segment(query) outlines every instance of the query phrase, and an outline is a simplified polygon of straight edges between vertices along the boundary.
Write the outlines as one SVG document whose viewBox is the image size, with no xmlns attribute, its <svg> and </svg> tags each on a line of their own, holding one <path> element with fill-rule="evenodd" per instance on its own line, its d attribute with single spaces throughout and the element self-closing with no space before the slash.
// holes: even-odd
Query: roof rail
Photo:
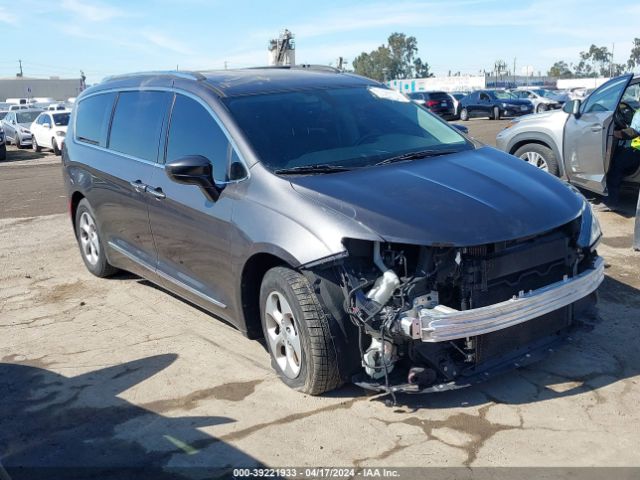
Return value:
<svg viewBox="0 0 640 480">
<path fill-rule="evenodd" d="M 326 65 L 312 64 L 298 64 L 294 65 L 283 65 L 265 66 L 249 67 L 246 69 L 291 69 L 312 70 L 323 71 L 337 73 L 342 73 L 342 71 L 334 67 Z"/>
<path fill-rule="evenodd" d="M 186 71 L 148 71 L 144 72 L 136 72 L 105 77 L 102 81 L 102 83 L 129 78 L 143 76 L 157 76 L 161 75 L 199 81 L 200 80 L 204 80 L 206 78 L 202 74 L 198 72 Z"/>
</svg>

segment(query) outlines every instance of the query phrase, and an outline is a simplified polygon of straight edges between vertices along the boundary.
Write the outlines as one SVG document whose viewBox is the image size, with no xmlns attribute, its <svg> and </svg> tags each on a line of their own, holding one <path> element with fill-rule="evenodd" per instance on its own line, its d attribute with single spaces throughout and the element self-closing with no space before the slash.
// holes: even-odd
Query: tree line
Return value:
<svg viewBox="0 0 640 480">
<path fill-rule="evenodd" d="M 617 63 L 613 62 L 613 53 L 609 51 L 607 47 L 599 47 L 593 44 L 590 47 L 587 51 L 580 52 L 578 62 L 570 64 L 564 61 L 556 61 L 548 71 L 549 76 L 561 78 L 580 77 L 584 78 L 602 76 L 607 77 L 620 75 L 628 71 L 633 71 L 636 67 L 640 67 L 640 38 L 635 38 L 633 44 L 630 56 L 626 63 Z"/>
<path fill-rule="evenodd" d="M 420 78 L 433 77 L 429 64 L 417 56 L 418 50 L 418 43 L 415 37 L 396 32 L 388 37 L 387 42 L 370 52 L 363 52 L 352 61 L 353 72 L 382 82 L 393 79 Z M 629 58 L 626 63 L 613 63 L 613 54 L 606 46 L 599 47 L 592 44 L 588 50 L 580 52 L 578 63 L 568 63 L 564 60 L 556 61 L 547 72 L 549 76 L 561 78 L 577 77 L 582 78 L 602 76 L 617 76 L 640 67 L 640 38 L 635 38 Z M 506 63 L 503 69 L 506 73 Z"/>
</svg>

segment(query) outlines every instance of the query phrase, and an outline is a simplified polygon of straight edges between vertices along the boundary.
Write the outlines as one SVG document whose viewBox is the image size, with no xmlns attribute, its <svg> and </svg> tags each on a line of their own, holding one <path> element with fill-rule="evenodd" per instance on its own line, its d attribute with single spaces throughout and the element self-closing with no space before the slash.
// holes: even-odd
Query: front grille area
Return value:
<svg viewBox="0 0 640 480">
<path fill-rule="evenodd" d="M 476 347 L 475 352 L 475 363 L 479 364 L 491 359 L 505 355 L 507 353 L 525 346 L 530 343 L 548 336 L 556 334 L 570 325 L 571 323 L 570 307 L 568 306 L 532 320 L 507 328 L 476 337 L 475 340 Z"/>
<path fill-rule="evenodd" d="M 566 276 L 571 276 L 577 258 L 575 249 L 571 247 L 571 238 L 565 230 L 560 229 L 544 235 L 522 241 L 488 246 L 483 248 L 468 249 L 461 264 L 462 276 L 460 287 L 460 310 L 478 308 L 507 300 L 523 292 L 537 289 L 562 280 Z M 495 357 L 501 356 L 539 339 L 557 333 L 571 324 L 571 307 L 568 306 L 528 322 L 484 335 L 475 338 L 475 363 L 478 364 Z"/>
</svg>

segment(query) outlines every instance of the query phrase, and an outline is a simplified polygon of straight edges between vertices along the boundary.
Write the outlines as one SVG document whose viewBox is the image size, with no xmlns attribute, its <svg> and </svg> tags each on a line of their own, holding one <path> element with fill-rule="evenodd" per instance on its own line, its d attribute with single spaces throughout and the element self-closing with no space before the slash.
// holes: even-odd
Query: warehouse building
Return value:
<svg viewBox="0 0 640 480">
<path fill-rule="evenodd" d="M 56 77 L 44 78 L 14 77 L 10 78 L 0 78 L 0 102 L 4 101 L 8 98 L 26 98 L 41 97 L 52 98 L 58 101 L 62 101 L 72 97 L 77 97 L 84 88 L 83 78 L 64 79 Z"/>
</svg>

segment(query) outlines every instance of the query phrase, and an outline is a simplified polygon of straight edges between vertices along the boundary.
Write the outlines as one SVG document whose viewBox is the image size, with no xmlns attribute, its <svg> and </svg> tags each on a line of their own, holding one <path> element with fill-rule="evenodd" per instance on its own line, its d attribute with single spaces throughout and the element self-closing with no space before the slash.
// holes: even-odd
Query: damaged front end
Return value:
<svg viewBox="0 0 640 480">
<path fill-rule="evenodd" d="M 546 233 L 519 239 L 478 246 L 423 246 L 345 239 L 344 244 L 348 255 L 332 264 L 339 272 L 345 311 L 358 330 L 362 372 L 354 377 L 354 383 L 368 389 L 391 392 L 423 393 L 463 387 L 485 379 L 493 374 L 534 361 L 578 325 L 580 316 L 596 303 L 596 290 L 604 278 L 604 263 L 595 251 L 595 244 L 583 239 L 585 227 L 593 230 L 591 223 L 587 227 L 584 216 Z"/>
</svg>

